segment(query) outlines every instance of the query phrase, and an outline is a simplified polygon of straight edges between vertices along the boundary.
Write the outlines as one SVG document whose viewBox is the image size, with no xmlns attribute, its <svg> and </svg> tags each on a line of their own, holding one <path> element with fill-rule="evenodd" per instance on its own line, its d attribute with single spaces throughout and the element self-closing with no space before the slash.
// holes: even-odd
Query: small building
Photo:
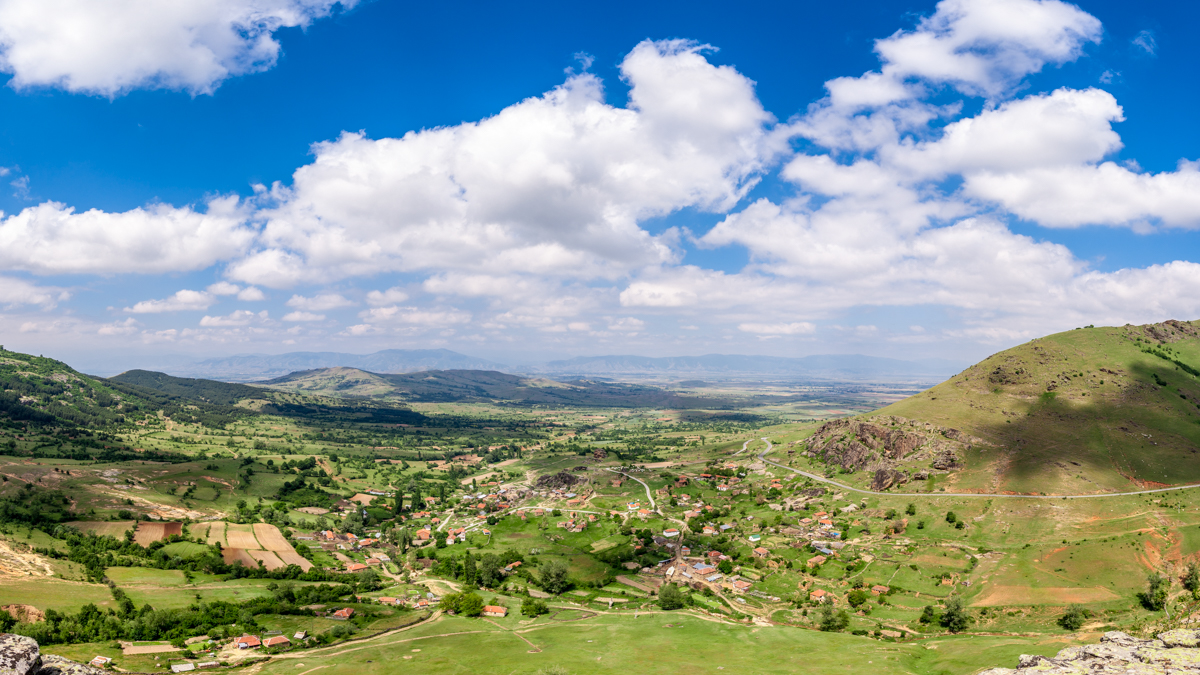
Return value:
<svg viewBox="0 0 1200 675">
<path fill-rule="evenodd" d="M 290 646 L 290 640 L 286 637 L 281 635 L 269 638 L 264 643 L 264 647 L 275 647 Z"/>
<path fill-rule="evenodd" d="M 97 655 L 88 663 L 93 666 L 98 667 L 102 667 L 110 663 L 111 663 L 112 659 L 108 657 Z"/>
<path fill-rule="evenodd" d="M 334 612 L 328 617 L 335 620 L 347 620 L 353 616 L 355 609 L 347 607 Z"/>
<path fill-rule="evenodd" d="M 664 530 L 663 535 L 665 537 L 670 538 L 678 536 L 681 532 L 677 529 L 673 528 L 668 529 Z"/>
<path fill-rule="evenodd" d="M 261 646 L 261 642 L 258 637 L 251 635 L 245 635 L 238 637 L 236 642 L 238 649 L 244 649 L 257 648 Z"/>
<path fill-rule="evenodd" d="M 303 640 L 307 638 L 307 634 L 306 631 L 298 631 L 293 635 L 293 639 L 299 640 Z"/>
<path fill-rule="evenodd" d="M 347 566 L 347 572 L 357 572 L 368 569 L 367 565 L 360 563 L 349 563 Z"/>
<path fill-rule="evenodd" d="M 217 661 L 208 661 L 206 662 L 201 662 L 197 664 L 197 668 L 202 669 L 212 668 L 219 667 L 220 663 Z"/>
<path fill-rule="evenodd" d="M 752 554 L 754 557 L 763 558 L 769 557 L 770 553 L 769 549 L 762 547 L 757 547 L 753 549 Z"/>
<path fill-rule="evenodd" d="M 887 586 L 881 585 L 874 585 L 871 589 L 872 595 L 880 595 L 888 593 L 891 589 Z"/>
<path fill-rule="evenodd" d="M 806 566 L 810 569 L 823 564 L 827 561 L 826 557 L 822 555 L 818 555 L 811 558 L 806 561 Z"/>
<path fill-rule="evenodd" d="M 829 602 L 833 602 L 834 598 L 833 594 L 823 589 L 816 589 L 809 594 L 809 599 L 813 601 L 822 603 Z"/>
<path fill-rule="evenodd" d="M 488 605 L 484 607 L 482 614 L 485 616 L 496 617 L 505 617 L 507 614 L 507 609 L 502 606 Z"/>
<path fill-rule="evenodd" d="M 385 597 L 387 596 L 375 598 L 380 604 L 389 605 L 395 605 L 399 604 L 397 598 L 393 597 Z"/>
<path fill-rule="evenodd" d="M 194 671 L 196 668 L 195 664 L 191 662 L 184 663 L 174 664 L 170 666 L 172 673 L 180 673 L 185 672 Z"/>
</svg>

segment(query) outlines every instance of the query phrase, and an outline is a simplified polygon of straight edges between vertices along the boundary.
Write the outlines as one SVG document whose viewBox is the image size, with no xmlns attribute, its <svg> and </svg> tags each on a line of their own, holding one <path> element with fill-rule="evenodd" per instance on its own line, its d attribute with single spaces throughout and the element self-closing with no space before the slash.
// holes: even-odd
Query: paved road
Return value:
<svg viewBox="0 0 1200 675">
<path fill-rule="evenodd" d="M 646 491 L 647 497 L 651 505 L 651 510 L 662 515 L 658 508 L 648 485 L 640 479 L 625 472 L 610 468 L 609 471 L 621 474 L 643 485 Z"/>
<path fill-rule="evenodd" d="M 1012 495 L 993 493 L 909 493 L 879 492 L 852 487 L 819 475 L 783 465 L 766 458 L 765 455 L 773 450 L 773 444 L 764 436 L 761 440 L 767 442 L 767 448 L 758 455 L 759 459 L 774 466 L 799 474 L 816 481 L 832 485 L 842 489 L 861 494 L 907 497 L 958 497 L 995 499 L 997 498 L 1032 499 L 1090 499 L 1158 493 L 1200 488 L 1200 485 L 1188 485 L 1137 491 L 1075 495 Z"/>
</svg>

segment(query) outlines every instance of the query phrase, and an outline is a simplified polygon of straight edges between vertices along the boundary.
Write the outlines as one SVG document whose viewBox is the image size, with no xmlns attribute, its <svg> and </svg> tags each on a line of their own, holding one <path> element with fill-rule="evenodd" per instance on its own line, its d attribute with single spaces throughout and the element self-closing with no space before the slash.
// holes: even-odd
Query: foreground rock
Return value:
<svg viewBox="0 0 1200 675">
<path fill-rule="evenodd" d="M 984 671 L 981 675 L 1073 675 L 1077 674 L 1100 675 L 1146 675 L 1200 673 L 1200 630 L 1175 630 L 1159 634 L 1157 639 L 1140 639 L 1121 632 L 1107 632 L 1098 644 L 1064 648 L 1055 657 L 1021 655 L 1016 669 L 995 668 Z"/>
<path fill-rule="evenodd" d="M 41 655 L 38 643 L 31 638 L 13 634 L 0 634 L 0 675 L 104 675 L 106 671 L 95 667 L 75 662 L 56 655 Z"/>
</svg>

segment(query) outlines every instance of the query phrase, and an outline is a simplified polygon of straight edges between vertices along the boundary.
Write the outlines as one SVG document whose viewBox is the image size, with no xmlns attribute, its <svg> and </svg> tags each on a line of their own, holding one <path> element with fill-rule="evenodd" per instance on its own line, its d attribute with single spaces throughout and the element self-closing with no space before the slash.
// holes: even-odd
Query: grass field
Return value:
<svg viewBox="0 0 1200 675">
<path fill-rule="evenodd" d="M 556 665 L 571 673 L 718 673 L 866 673 L 872 675 L 923 673 L 934 675 L 966 673 L 996 664 L 1014 666 L 1019 653 L 1054 654 L 1068 641 L 986 637 L 942 638 L 904 644 L 866 640 L 846 635 L 785 628 L 722 624 L 680 613 L 643 613 L 635 620 L 631 614 L 601 614 L 566 623 L 543 619 L 529 625 L 513 620 L 498 620 L 499 626 L 484 620 L 447 617 L 378 641 L 321 650 L 271 662 L 261 670 L 270 675 L 295 674 L 299 662 L 305 670 L 318 667 L 331 675 L 384 675 L 401 669 L 424 673 L 530 674 Z"/>
</svg>

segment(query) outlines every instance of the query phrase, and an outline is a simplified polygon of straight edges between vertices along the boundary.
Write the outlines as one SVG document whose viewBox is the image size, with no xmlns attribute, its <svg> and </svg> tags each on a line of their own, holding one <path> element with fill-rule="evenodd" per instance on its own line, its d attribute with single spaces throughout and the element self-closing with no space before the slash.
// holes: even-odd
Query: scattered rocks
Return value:
<svg viewBox="0 0 1200 675">
<path fill-rule="evenodd" d="M 556 489 L 569 487 L 578 483 L 585 482 L 585 479 L 576 477 L 566 470 L 563 470 L 555 474 L 545 475 L 538 478 L 536 485 L 540 488 L 549 488 Z"/>
<path fill-rule="evenodd" d="M 12 634 L 0 634 L 0 675 L 36 675 L 41 666 L 41 660 L 39 647 L 36 641 L 31 638 Z"/>
<path fill-rule="evenodd" d="M 1019 657 L 1017 669 L 993 668 L 985 671 L 980 675 L 1092 675 L 1102 673 L 1129 675 L 1171 675 L 1187 673 L 1200 674 L 1200 630 L 1174 630 L 1159 634 L 1158 639 L 1140 639 L 1121 632 L 1107 632 L 1099 644 L 1067 647 L 1051 658 L 1034 655 L 1023 655 Z"/>
<path fill-rule="evenodd" d="M 962 469 L 960 458 L 971 445 L 984 442 L 959 430 L 892 416 L 878 416 L 867 421 L 856 419 L 844 419 L 832 420 L 822 425 L 810 439 L 808 454 L 849 471 L 864 470 L 873 471 L 885 480 L 890 476 L 894 482 L 899 478 L 892 474 L 878 474 L 881 469 L 895 470 L 901 462 L 907 464 L 933 459 L 932 467 L 941 471 Z"/>
<path fill-rule="evenodd" d="M 105 670 L 88 665 L 78 663 L 56 655 L 41 655 L 38 643 L 31 638 L 13 634 L 0 634 L 0 675 L 107 675 Z"/>
</svg>

